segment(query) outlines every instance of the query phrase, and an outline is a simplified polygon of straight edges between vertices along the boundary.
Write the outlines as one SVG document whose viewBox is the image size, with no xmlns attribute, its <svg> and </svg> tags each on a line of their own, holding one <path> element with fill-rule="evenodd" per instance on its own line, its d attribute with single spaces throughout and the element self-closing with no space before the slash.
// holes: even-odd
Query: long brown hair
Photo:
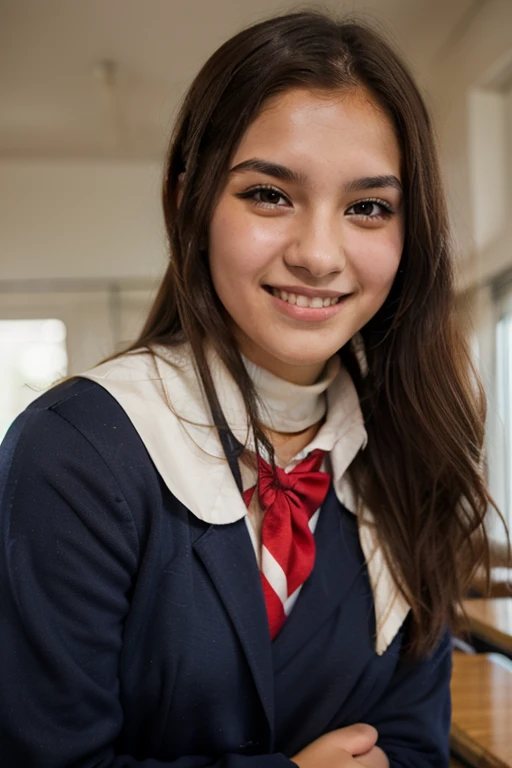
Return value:
<svg viewBox="0 0 512 768">
<path fill-rule="evenodd" d="M 177 120 L 167 157 L 163 201 L 171 258 L 145 326 L 130 350 L 189 342 L 216 423 L 221 432 L 227 429 L 204 355 L 204 339 L 213 344 L 246 399 L 248 419 L 257 438 L 270 449 L 257 417 L 256 396 L 212 285 L 208 262 L 208 228 L 216 200 L 227 176 L 229 162 L 244 133 L 269 98 L 295 87 L 323 90 L 365 88 L 393 121 L 401 149 L 406 231 L 400 268 L 387 301 L 361 332 L 368 367 L 363 376 L 353 343 L 348 343 L 339 352 L 357 387 L 369 439 L 366 451 L 360 452 L 349 469 L 360 500 L 372 511 L 389 566 L 413 610 L 408 653 L 415 658 L 433 649 L 446 624 L 456 624 L 456 609 L 475 569 L 483 562 L 488 568 L 488 545 L 483 522 L 490 500 L 482 474 L 485 409 L 484 395 L 454 315 L 454 295 L 448 222 L 432 129 L 424 102 L 407 68 L 390 46 L 372 30 L 351 20 L 339 21 L 316 11 L 279 16 L 247 28 L 222 45 L 205 64 L 190 87 Z M 184 173 L 183 197 L 177 206 L 178 176 Z"/>
</svg>

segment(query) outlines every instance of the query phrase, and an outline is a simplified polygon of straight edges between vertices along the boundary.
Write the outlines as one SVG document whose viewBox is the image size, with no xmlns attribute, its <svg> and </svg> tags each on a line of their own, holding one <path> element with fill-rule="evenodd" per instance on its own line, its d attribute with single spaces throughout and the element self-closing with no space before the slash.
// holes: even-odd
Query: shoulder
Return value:
<svg viewBox="0 0 512 768">
<path fill-rule="evenodd" d="M 94 413 L 114 413 L 118 407 L 115 401 L 106 390 L 97 383 L 81 376 L 77 375 L 53 386 L 30 403 L 21 415 L 29 422 L 46 412 L 51 412 L 69 417 L 74 422 L 80 423 L 80 416 L 88 409 L 92 407 Z"/>
<path fill-rule="evenodd" d="M 157 473 L 137 432 L 124 410 L 108 391 L 96 382 L 81 378 L 75 378 L 55 386 L 35 400 L 13 423 L 0 447 L 0 488 L 4 489 L 8 484 L 30 483 L 35 489 L 38 482 L 40 488 L 52 484 L 76 486 L 78 480 L 90 489 L 94 486 L 123 494 L 127 499 L 156 492 L 158 484 Z"/>
<path fill-rule="evenodd" d="M 29 437 L 32 446 L 42 443 L 55 443 L 65 432 L 70 440 L 74 432 L 77 443 L 86 440 L 100 452 L 107 450 L 115 443 L 115 453 L 119 453 L 120 440 L 127 441 L 134 446 L 141 442 L 137 433 L 123 409 L 111 394 L 99 384 L 93 381 L 77 377 L 64 382 L 50 389 L 30 404 L 14 423 L 7 436 L 16 441 Z"/>
<path fill-rule="evenodd" d="M 38 414 L 40 421 L 44 420 L 43 412 L 55 415 L 79 433 L 101 452 L 113 449 L 118 456 L 120 446 L 128 443 L 131 449 L 143 445 L 136 430 L 121 405 L 101 383 L 81 377 L 76 377 L 53 388 L 32 403 L 27 410 L 34 420 L 34 414 Z"/>
</svg>

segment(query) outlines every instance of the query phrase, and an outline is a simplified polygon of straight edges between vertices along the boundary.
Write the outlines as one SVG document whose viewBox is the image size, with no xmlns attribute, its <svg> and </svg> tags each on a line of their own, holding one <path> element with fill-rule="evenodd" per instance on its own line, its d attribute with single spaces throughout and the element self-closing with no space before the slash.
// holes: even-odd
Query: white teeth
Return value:
<svg viewBox="0 0 512 768">
<path fill-rule="evenodd" d="M 313 297 L 312 298 L 299 294 L 290 293 L 286 291 L 275 288 L 272 288 L 272 294 L 277 297 L 290 304 L 305 308 L 319 308 L 332 306 L 338 303 L 338 297 L 329 298 Z"/>
</svg>

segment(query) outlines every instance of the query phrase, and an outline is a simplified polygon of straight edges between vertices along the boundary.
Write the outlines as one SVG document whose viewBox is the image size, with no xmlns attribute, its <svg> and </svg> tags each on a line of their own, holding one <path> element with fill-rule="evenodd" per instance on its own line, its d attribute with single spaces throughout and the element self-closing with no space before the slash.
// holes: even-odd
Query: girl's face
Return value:
<svg viewBox="0 0 512 768">
<path fill-rule="evenodd" d="M 246 131 L 232 160 L 227 182 L 214 209 L 209 230 L 209 261 L 214 288 L 229 317 L 241 352 L 255 363 L 285 379 L 299 383 L 313 383 L 321 373 L 324 363 L 370 320 L 387 298 L 400 262 L 404 236 L 400 174 L 400 149 L 390 120 L 364 90 L 329 94 L 296 88 L 272 99 Z"/>
</svg>

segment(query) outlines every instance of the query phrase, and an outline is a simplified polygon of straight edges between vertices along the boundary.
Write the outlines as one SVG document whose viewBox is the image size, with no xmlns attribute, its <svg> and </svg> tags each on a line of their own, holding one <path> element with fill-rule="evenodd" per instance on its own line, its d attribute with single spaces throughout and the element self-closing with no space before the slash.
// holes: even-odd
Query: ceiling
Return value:
<svg viewBox="0 0 512 768">
<path fill-rule="evenodd" d="M 4 157 L 159 159 L 163 153 L 175 110 L 188 84 L 204 61 L 224 40 L 246 25 L 282 11 L 306 7 L 274 0 L 207 0 L 19 0 L 0 0 L 0 155 Z M 352 12 L 379 25 L 404 52 L 421 80 L 427 79 L 430 65 L 464 28 L 469 18 L 486 0 L 355 0 L 351 2 L 324 0 L 323 7 L 334 9 L 337 13 Z M 101 66 L 103 61 L 115 61 L 115 70 Z"/>
</svg>

